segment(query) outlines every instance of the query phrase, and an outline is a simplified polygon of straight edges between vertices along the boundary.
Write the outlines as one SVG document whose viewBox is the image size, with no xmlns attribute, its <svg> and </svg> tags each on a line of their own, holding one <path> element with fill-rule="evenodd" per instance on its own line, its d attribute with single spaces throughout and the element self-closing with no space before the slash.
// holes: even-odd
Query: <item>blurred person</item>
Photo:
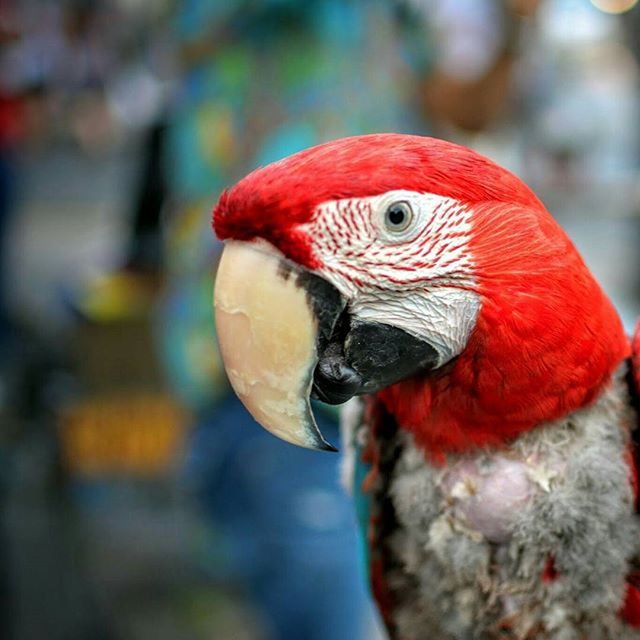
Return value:
<svg viewBox="0 0 640 640">
<path fill-rule="evenodd" d="M 477 133 L 485 130 L 504 118 L 513 100 L 514 76 L 516 65 L 523 43 L 523 29 L 538 10 L 541 0 L 411 0 L 417 11 L 428 17 L 434 38 L 434 64 L 430 73 L 425 75 L 421 83 L 422 106 L 439 135 L 450 138 L 460 137 L 460 133 Z"/>
<path fill-rule="evenodd" d="M 2 367 L 7 366 L 9 351 L 13 351 L 14 331 L 12 316 L 7 298 L 6 264 L 7 235 L 6 230 L 14 195 L 14 174 L 13 147 L 19 135 L 22 106 L 20 98 L 2 88 L 0 92 L 0 351 L 3 361 Z M 5 471 L 7 458 L 4 449 L 7 435 L 4 427 L 0 433 L 0 458 L 3 470 L 0 474 L 0 636 L 9 638 L 13 630 L 12 600 L 9 555 L 7 549 L 6 518 L 6 489 L 8 482 Z M 0 371 L 0 416 L 5 415 L 7 402 L 6 391 L 6 371 Z M 12 41 L 16 34 L 2 30 L 3 24 L 0 28 L 0 50 L 7 41 Z"/>
<path fill-rule="evenodd" d="M 146 14 L 136 15 L 133 7 L 128 7 L 126 2 L 104 3 L 102 14 L 109 14 L 104 8 L 121 5 L 122 22 L 130 26 L 110 38 L 108 71 L 96 86 L 100 94 L 90 92 L 80 103 L 72 121 L 72 132 L 88 154 L 98 152 L 116 144 L 129 145 L 137 157 L 132 197 L 128 201 L 121 256 L 117 262 L 104 267 L 99 274 L 85 282 L 72 306 L 85 317 L 94 320 L 117 320 L 148 313 L 155 300 L 161 278 L 162 258 L 161 215 L 166 202 L 166 176 L 162 162 L 166 128 L 166 106 L 171 84 L 171 66 L 172 46 L 166 30 L 166 11 L 160 3 Z M 94 24 L 101 24 L 106 19 L 94 6 Z"/>
<path fill-rule="evenodd" d="M 27 172 L 37 169 L 58 155 L 66 159 L 85 154 L 91 160 L 103 157 L 112 150 L 115 137 L 114 121 L 106 104 L 105 87 L 117 67 L 116 44 L 117 21 L 113 24 L 106 20 L 107 0 L 71 0 L 55 3 L 27 0 L 13 4 L 11 13 L 12 22 L 19 26 L 20 35 L 3 50 L 0 62 L 0 83 L 4 89 L 23 96 L 21 141 L 14 155 L 13 167 L 24 166 Z M 21 294 L 28 289 L 28 283 L 16 282 L 11 296 L 19 307 Z M 30 204 L 31 193 L 21 189 L 18 194 L 21 209 Z M 61 200 L 66 192 L 74 188 L 73 181 L 68 181 L 59 188 Z M 19 309 L 24 316 L 29 315 L 30 309 Z"/>
<path fill-rule="evenodd" d="M 522 169 L 521 139 L 524 135 L 522 123 L 528 119 L 531 106 L 530 74 L 526 69 L 530 57 L 532 36 L 537 30 L 538 15 L 546 3 L 541 0 L 407 0 L 427 25 L 431 43 L 431 66 L 418 81 L 417 91 L 423 116 L 432 126 L 432 135 L 463 144 L 490 156 L 517 173 Z M 540 54 L 537 50 L 532 57 L 536 59 Z"/>
<path fill-rule="evenodd" d="M 387 130 L 424 132 L 427 127 L 419 111 L 416 84 L 431 64 L 427 33 L 421 19 L 408 4 L 388 1 L 288 0 L 236 0 L 222 4 L 193 0 L 181 5 L 176 21 L 184 74 L 167 133 L 167 173 L 173 212 L 167 234 L 168 286 L 161 329 L 169 370 L 175 385 L 197 417 L 186 476 L 211 520 L 211 543 L 202 551 L 213 576 L 244 589 L 265 620 L 269 638 L 318 640 L 372 637 L 369 603 L 357 561 L 355 524 L 351 504 L 338 485 L 337 457 L 316 455 L 279 444 L 265 436 L 229 391 L 216 349 L 211 304 L 212 274 L 220 249 L 210 230 L 210 207 L 221 190 L 244 172 L 312 144 L 344 135 Z M 329 432 L 338 438 L 335 419 L 327 416 Z"/>
<path fill-rule="evenodd" d="M 22 144 L 23 152 L 46 156 L 52 149 L 68 155 L 85 154 L 91 163 L 114 158 L 119 153 L 139 154 L 135 189 L 127 219 L 127 229 L 121 244 L 123 257 L 118 264 L 100 265 L 100 276 L 75 274 L 82 282 L 64 282 L 64 301 L 87 318 L 118 317 L 148 309 L 156 294 L 161 251 L 160 214 L 164 200 L 163 173 L 160 166 L 166 88 L 169 83 L 167 65 L 170 54 L 163 22 L 166 15 L 159 3 L 147 12 L 137 12 L 123 0 L 69 0 L 59 3 L 43 3 L 30 0 L 19 5 L 15 13 L 24 30 L 24 37 L 8 49 L 2 60 L 2 80 L 12 86 L 27 87 L 32 95 L 25 111 L 28 134 Z"/>
<path fill-rule="evenodd" d="M 33 98 L 37 98 L 37 93 L 30 87 L 20 82 L 16 82 L 7 76 L 6 70 L 0 67 L 0 95 L 0 349 L 6 362 L 9 350 L 15 346 L 15 330 L 13 314 L 10 310 L 7 276 L 7 233 L 10 214 L 15 204 L 17 188 L 17 150 L 27 131 L 27 109 Z M 4 63 L 8 52 L 20 43 L 23 36 L 22 26 L 16 16 L 17 6 L 9 1 L 0 10 L 0 63 Z"/>
<path fill-rule="evenodd" d="M 130 210 L 127 217 L 123 254 L 115 268 L 108 269 L 86 283 L 78 298 L 73 304 L 83 317 L 99 321 L 124 319 L 148 313 L 156 300 L 163 274 L 162 224 L 161 219 L 167 197 L 167 179 L 162 160 L 166 134 L 166 124 L 162 116 L 157 116 L 142 127 L 139 157 L 139 168 Z"/>
<path fill-rule="evenodd" d="M 19 138 L 24 107 L 24 96 L 16 95 L 0 90 L 0 350 L 5 354 L 11 340 L 13 331 L 12 322 L 7 293 L 6 271 L 7 241 L 7 231 L 10 214 L 15 197 L 16 183 L 15 146 Z"/>
</svg>

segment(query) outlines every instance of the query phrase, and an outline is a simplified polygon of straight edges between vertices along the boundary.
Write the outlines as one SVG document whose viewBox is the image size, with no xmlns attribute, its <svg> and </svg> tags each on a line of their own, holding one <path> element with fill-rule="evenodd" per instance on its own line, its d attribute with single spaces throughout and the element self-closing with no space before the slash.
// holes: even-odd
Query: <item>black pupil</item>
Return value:
<svg viewBox="0 0 640 640">
<path fill-rule="evenodd" d="M 405 220 L 406 214 L 403 208 L 399 206 L 392 206 L 388 212 L 388 216 L 389 222 L 393 225 L 399 225 L 403 224 Z"/>
</svg>

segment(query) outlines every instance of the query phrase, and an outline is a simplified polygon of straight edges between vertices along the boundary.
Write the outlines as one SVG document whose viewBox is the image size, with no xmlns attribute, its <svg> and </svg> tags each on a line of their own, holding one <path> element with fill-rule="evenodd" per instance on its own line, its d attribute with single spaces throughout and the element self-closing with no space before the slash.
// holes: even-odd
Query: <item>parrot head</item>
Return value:
<svg viewBox="0 0 640 640">
<path fill-rule="evenodd" d="M 517 177 L 470 149 L 432 138 L 394 134 L 377 134 L 337 140 L 308 149 L 255 171 L 222 194 L 213 212 L 214 231 L 226 244 L 216 275 L 215 307 L 219 344 L 232 387 L 259 424 L 287 441 L 310 448 L 331 449 L 318 430 L 310 406 L 311 397 L 336 405 L 356 395 L 375 395 L 426 450 L 445 453 L 501 443 L 545 421 L 552 420 L 593 401 L 629 349 L 619 318 L 572 244 L 531 190 Z"/>
</svg>

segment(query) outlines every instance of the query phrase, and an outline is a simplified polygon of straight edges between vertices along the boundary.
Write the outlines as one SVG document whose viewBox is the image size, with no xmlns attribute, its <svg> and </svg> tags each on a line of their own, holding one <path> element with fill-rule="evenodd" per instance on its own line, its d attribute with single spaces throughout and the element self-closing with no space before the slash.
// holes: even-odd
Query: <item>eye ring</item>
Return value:
<svg viewBox="0 0 640 640">
<path fill-rule="evenodd" d="M 384 216 L 384 223 L 387 230 L 393 233 L 400 233 L 404 231 L 410 226 L 413 221 L 414 216 L 413 211 L 410 205 L 407 201 L 396 201 L 387 206 Z"/>
</svg>

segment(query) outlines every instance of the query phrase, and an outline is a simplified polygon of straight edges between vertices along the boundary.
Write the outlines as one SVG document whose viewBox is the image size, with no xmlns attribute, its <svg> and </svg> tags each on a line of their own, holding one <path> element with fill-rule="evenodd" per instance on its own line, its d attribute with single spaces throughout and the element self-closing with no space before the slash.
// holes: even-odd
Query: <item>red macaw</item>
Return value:
<svg viewBox="0 0 640 640">
<path fill-rule="evenodd" d="M 369 548 L 369 573 L 374 595 L 391 637 L 404 640 L 494 638 L 587 639 L 640 638 L 640 583 L 635 568 L 640 539 L 635 502 L 634 434 L 640 359 L 626 336 L 617 313 L 569 239 L 532 191 L 518 178 L 470 149 L 427 137 L 381 134 L 341 139 L 309 149 L 251 173 L 221 196 L 212 216 L 216 234 L 227 243 L 217 273 L 215 300 L 218 334 L 224 362 L 235 391 L 259 423 L 283 439 L 309 448 L 332 449 L 317 429 L 309 403 L 310 396 L 335 405 L 349 400 L 344 411 L 345 473 L 350 477 Z"/>
</svg>

